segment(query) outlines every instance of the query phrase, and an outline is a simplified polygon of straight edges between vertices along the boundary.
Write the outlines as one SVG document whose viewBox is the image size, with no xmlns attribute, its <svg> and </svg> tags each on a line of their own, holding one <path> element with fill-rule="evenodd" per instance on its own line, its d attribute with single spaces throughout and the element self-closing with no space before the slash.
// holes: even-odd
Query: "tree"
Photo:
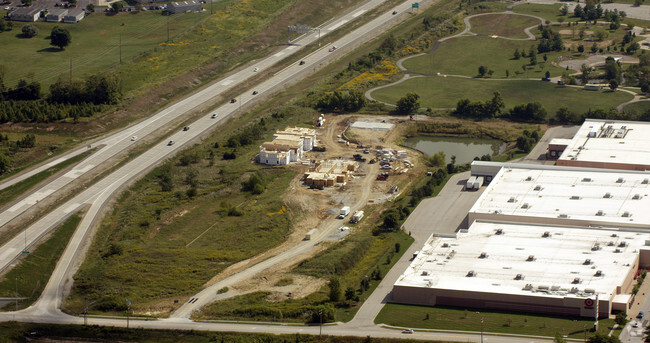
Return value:
<svg viewBox="0 0 650 343">
<path fill-rule="evenodd" d="M 440 167 L 444 166 L 445 162 L 445 153 L 441 151 L 429 157 L 427 161 L 430 166 L 435 167 Z"/>
<path fill-rule="evenodd" d="M 161 186 L 161 190 L 164 192 L 168 192 L 172 191 L 174 186 L 172 176 L 171 167 L 165 166 L 160 169 L 159 180 L 159 185 Z"/>
<path fill-rule="evenodd" d="M 347 301 L 354 299 L 355 295 L 356 292 L 355 292 L 354 288 L 350 287 L 348 287 L 345 291 L 345 297 Z"/>
<path fill-rule="evenodd" d="M 562 16 L 566 16 L 568 13 L 568 6 L 569 5 L 565 4 L 560 8 L 560 15 Z"/>
<path fill-rule="evenodd" d="M 531 103 L 519 105 L 516 106 L 511 109 L 508 114 L 511 120 L 521 122 L 545 123 L 547 120 L 547 112 L 539 102 L 531 102 Z"/>
<path fill-rule="evenodd" d="M 111 7 L 113 10 L 113 11 L 117 12 L 121 11 L 124 5 L 122 1 L 119 1 L 111 3 Z"/>
<path fill-rule="evenodd" d="M 594 53 L 596 53 L 598 51 L 598 47 L 596 43 L 594 42 L 591 48 L 591 52 Z"/>
<path fill-rule="evenodd" d="M 32 5 L 33 1 L 34 0 L 21 0 L 21 2 L 24 6 L 28 7 Z"/>
<path fill-rule="evenodd" d="M 618 82 L 615 80 L 611 80 L 609 84 L 610 89 L 613 91 L 615 91 L 618 87 Z"/>
<path fill-rule="evenodd" d="M 338 278 L 336 277 L 332 277 L 329 282 L 328 286 L 330 290 L 329 295 L 329 300 L 333 302 L 337 302 L 340 300 L 341 294 L 340 283 Z"/>
<path fill-rule="evenodd" d="M 407 115 L 412 113 L 416 111 L 420 106 L 419 100 L 420 96 L 414 92 L 408 92 L 405 96 L 399 99 L 397 103 L 397 113 Z"/>
<path fill-rule="evenodd" d="M 86 6 L 86 10 L 89 12 L 94 12 L 95 6 L 94 4 L 90 3 Z"/>
<path fill-rule="evenodd" d="M 0 18 L 0 33 L 6 31 L 7 29 L 7 22 L 2 18 Z"/>
<path fill-rule="evenodd" d="M 32 24 L 29 24 L 22 27 L 22 33 L 23 37 L 27 38 L 31 38 L 36 36 L 38 34 L 38 30 L 37 27 Z"/>
<path fill-rule="evenodd" d="M 62 50 L 71 43 L 71 35 L 67 29 L 55 26 L 52 30 L 50 35 L 51 45 L 59 47 Z"/>
<path fill-rule="evenodd" d="M 546 71 L 545 76 L 546 78 L 550 78 L 551 74 L 549 71 Z"/>
<path fill-rule="evenodd" d="M 580 71 L 581 71 L 581 75 L 580 76 L 582 84 L 586 84 L 588 80 L 590 71 L 590 66 L 589 68 L 586 64 L 582 64 Z"/>
<path fill-rule="evenodd" d="M 584 46 L 581 44 L 580 44 L 577 49 L 579 51 L 577 52 L 583 53 L 584 51 Z"/>
<path fill-rule="evenodd" d="M 619 338 L 615 336 L 611 336 L 611 337 L 606 334 L 598 332 L 593 336 L 592 336 L 586 341 L 589 343 L 620 343 L 620 342 Z"/>
<path fill-rule="evenodd" d="M 580 18 L 582 18 L 584 14 L 583 8 L 578 4 L 575 8 L 574 11 L 574 16 Z"/>
<path fill-rule="evenodd" d="M 0 154 L 0 175 L 1 175 L 8 171 L 10 167 L 10 158 L 5 155 L 1 153 Z"/>
<path fill-rule="evenodd" d="M 514 58 L 515 60 L 519 60 L 521 57 L 521 53 L 520 53 L 518 48 L 517 48 L 514 53 Z"/>
<path fill-rule="evenodd" d="M 537 48 L 536 50 L 535 46 L 531 46 L 529 53 L 530 63 L 530 65 L 537 65 Z"/>
<path fill-rule="evenodd" d="M 481 65 L 478 69 L 478 73 L 480 77 L 484 77 L 487 72 L 487 68 L 485 66 Z"/>
<path fill-rule="evenodd" d="M 77 0 L 68 0 L 68 3 L 70 7 L 76 7 L 77 3 Z"/>
<path fill-rule="evenodd" d="M 566 339 L 559 333 L 559 332 L 555 334 L 554 338 L 553 343 L 567 343 Z"/>
<path fill-rule="evenodd" d="M 628 321 L 626 312 L 620 312 L 616 314 L 615 319 L 615 323 L 622 327 L 626 325 Z"/>
</svg>

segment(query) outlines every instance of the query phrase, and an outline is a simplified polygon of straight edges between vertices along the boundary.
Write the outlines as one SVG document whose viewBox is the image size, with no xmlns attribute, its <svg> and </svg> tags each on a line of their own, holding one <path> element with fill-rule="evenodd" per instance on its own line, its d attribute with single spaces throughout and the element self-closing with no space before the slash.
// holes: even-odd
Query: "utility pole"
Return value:
<svg viewBox="0 0 650 343">
<path fill-rule="evenodd" d="M 88 325 L 87 324 L 87 321 L 88 307 L 87 299 L 84 299 L 84 326 Z"/>
<path fill-rule="evenodd" d="M 321 340 L 322 336 L 322 313 L 323 313 L 322 309 L 319 309 L 319 313 L 318 311 L 320 317 L 319 334 L 319 340 Z"/>
<path fill-rule="evenodd" d="M 322 29 L 318 28 L 318 45 L 320 48 L 321 44 L 321 30 Z"/>
<path fill-rule="evenodd" d="M 17 285 L 17 276 L 15 279 L 15 288 L 16 286 L 15 293 L 15 311 L 17 311 L 18 304 L 18 300 Z"/>
<path fill-rule="evenodd" d="M 126 312 L 127 316 L 127 330 L 129 327 L 129 314 L 130 310 L 131 300 L 126 299 L 128 300 L 126 300 L 127 308 L 127 314 Z"/>
<path fill-rule="evenodd" d="M 484 318 L 481 318 L 481 343 L 483 343 L 483 326 Z"/>
</svg>

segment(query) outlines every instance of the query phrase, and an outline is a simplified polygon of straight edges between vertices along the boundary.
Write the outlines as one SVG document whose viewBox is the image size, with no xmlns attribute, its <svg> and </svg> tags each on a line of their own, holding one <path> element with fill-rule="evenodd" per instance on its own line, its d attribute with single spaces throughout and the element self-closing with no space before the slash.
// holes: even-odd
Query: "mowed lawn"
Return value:
<svg viewBox="0 0 650 343">
<path fill-rule="evenodd" d="M 639 101 L 641 102 L 637 102 L 629 104 L 624 107 L 624 112 L 632 114 L 633 113 L 643 113 L 649 110 L 650 110 L 650 101 Z"/>
<path fill-rule="evenodd" d="M 417 306 L 394 304 L 386 304 L 375 319 L 375 323 L 380 323 L 403 327 L 450 330 L 481 331 L 481 319 L 483 319 L 483 331 L 516 334 L 522 334 L 553 337 L 557 333 L 573 338 L 582 339 L 584 335 L 584 328 L 590 329 L 593 325 L 593 319 L 587 318 L 558 317 L 529 314 L 508 313 L 488 310 L 466 310 L 461 308 Z M 599 332 L 607 333 L 614 324 L 614 320 L 610 319 L 599 320 Z M 618 335 L 621 330 L 616 330 L 614 335 Z M 594 333 L 587 332 L 587 338 Z"/>
<path fill-rule="evenodd" d="M 470 31 L 482 35 L 495 35 L 503 37 L 516 38 L 528 38 L 523 29 L 541 24 L 540 19 L 514 14 L 489 14 L 471 18 L 469 22 L 470 22 L 471 27 Z"/>
<path fill-rule="evenodd" d="M 171 39 L 195 25 L 208 16 L 210 12 L 176 14 L 168 17 L 161 15 L 160 11 L 149 11 L 135 14 L 126 12 L 113 16 L 108 16 L 100 12 L 92 14 L 76 24 L 37 22 L 32 24 L 38 28 L 38 35 L 32 39 L 21 38 L 22 27 L 29 23 L 13 22 L 13 30 L 0 33 L 0 44 L 3 48 L 1 63 L 4 67 L 6 87 L 14 87 L 19 79 L 29 79 L 33 75 L 34 80 L 41 82 L 45 89 L 61 75 L 69 76 L 71 63 L 73 76 L 78 77 L 104 70 L 120 62 L 120 34 L 122 61 L 126 62 L 146 51 L 151 50 L 167 40 L 167 26 L 169 20 L 169 35 Z M 56 25 L 69 29 L 72 39 L 71 45 L 62 51 L 50 45 L 49 34 Z"/>
<path fill-rule="evenodd" d="M 505 78 L 508 69 L 510 78 L 519 77 L 542 78 L 547 70 L 554 76 L 559 76 L 565 69 L 553 67 L 550 62 L 553 57 L 549 53 L 549 60 L 544 62 L 542 54 L 538 55 L 537 59 L 539 63 L 537 66 L 529 66 L 525 72 L 522 66 L 527 66 L 530 62 L 529 58 L 523 57 L 518 60 L 513 60 L 514 50 L 528 51 L 532 45 L 536 45 L 536 41 L 516 41 L 480 36 L 454 38 L 441 43 L 437 50 L 432 53 L 415 57 L 404 61 L 402 65 L 410 71 L 425 74 L 447 74 L 477 77 L 479 65 L 494 71 L 492 78 Z"/>
<path fill-rule="evenodd" d="M 417 92 L 420 96 L 420 103 L 422 107 L 442 108 L 454 108 L 460 99 L 467 98 L 473 101 L 482 101 L 490 99 L 494 91 L 500 91 L 507 109 L 517 105 L 535 101 L 541 102 L 551 118 L 561 106 L 566 106 L 571 110 L 581 114 L 589 109 L 609 109 L 632 99 L 632 94 L 621 92 L 613 92 L 606 90 L 598 92 L 584 90 L 580 88 L 558 86 L 553 83 L 533 80 L 489 80 L 434 76 L 413 78 L 401 83 L 374 91 L 371 96 L 377 100 L 393 104 L 408 92 Z"/>
</svg>

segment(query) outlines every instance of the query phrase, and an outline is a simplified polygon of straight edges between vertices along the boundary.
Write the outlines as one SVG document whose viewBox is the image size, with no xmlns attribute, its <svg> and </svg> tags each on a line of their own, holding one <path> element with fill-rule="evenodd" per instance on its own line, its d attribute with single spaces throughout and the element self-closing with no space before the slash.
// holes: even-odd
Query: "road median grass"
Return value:
<svg viewBox="0 0 650 343">
<path fill-rule="evenodd" d="M 481 321 L 483 321 L 482 327 L 484 332 L 515 334 L 553 337 L 558 333 L 574 339 L 580 339 L 584 337 L 586 327 L 588 337 L 592 335 L 589 329 L 593 327 L 593 319 L 578 317 L 561 317 L 519 313 L 512 313 L 481 309 L 467 309 L 463 308 L 435 306 L 436 307 L 395 304 L 390 303 L 385 305 L 379 314 L 375 319 L 375 323 L 381 323 L 394 326 L 414 328 L 468 331 L 477 332 L 481 330 Z M 599 328 L 598 332 L 608 334 L 614 324 L 614 319 L 599 320 Z M 620 329 L 615 331 L 616 336 L 620 333 Z"/>
<path fill-rule="evenodd" d="M 81 214 L 75 214 L 70 217 L 62 224 L 53 230 L 50 238 L 45 241 L 27 254 L 25 254 L 16 261 L 17 265 L 0 278 L 0 297 L 12 297 L 17 296 L 25 299 L 19 301 L 17 305 L 18 309 L 23 309 L 28 307 L 39 298 L 68 242 L 81 220 Z M 17 306 L 13 303 L 4 306 L 3 310 L 14 310 Z"/>
</svg>

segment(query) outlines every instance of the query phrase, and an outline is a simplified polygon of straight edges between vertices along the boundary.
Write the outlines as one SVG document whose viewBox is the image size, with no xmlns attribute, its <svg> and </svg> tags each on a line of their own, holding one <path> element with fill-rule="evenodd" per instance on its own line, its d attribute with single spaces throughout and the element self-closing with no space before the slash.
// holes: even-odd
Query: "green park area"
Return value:
<svg viewBox="0 0 650 343">
<path fill-rule="evenodd" d="M 451 330 L 474 331 L 480 331 L 482 326 L 483 332 L 495 332 L 511 334 L 519 334 L 554 337 L 557 333 L 575 339 L 582 339 L 586 336 L 590 337 L 594 333 L 589 331 L 593 326 L 593 319 L 564 317 L 544 316 L 532 314 L 504 312 L 488 310 L 476 310 L 452 307 L 437 307 L 391 304 L 386 304 L 375 319 L 375 323 L 381 323 L 400 327 Z M 599 320 L 599 327 L 598 332 L 608 334 L 614 323 L 613 319 Z M 620 329 L 614 331 L 615 336 L 620 333 Z"/>
<path fill-rule="evenodd" d="M 537 57 L 538 64 L 534 66 L 529 65 L 531 61 L 526 57 L 522 57 L 518 60 L 513 58 L 515 50 L 528 52 L 532 46 L 536 45 L 536 41 L 519 41 L 494 38 L 484 36 L 454 37 L 441 43 L 437 50 L 429 54 L 423 55 L 408 59 L 403 62 L 404 67 L 412 72 L 431 75 L 442 74 L 460 75 L 473 77 L 478 75 L 478 67 L 483 66 L 493 71 L 492 78 L 506 78 L 507 72 L 510 78 L 539 78 L 544 77 L 546 71 L 550 72 L 552 76 L 560 76 L 565 69 L 555 67 L 550 64 L 555 53 L 549 53 L 546 63 L 541 54 Z"/>
<path fill-rule="evenodd" d="M 613 92 L 608 89 L 600 91 L 588 91 L 578 87 L 566 87 L 558 86 L 552 83 L 534 80 L 494 80 L 459 78 L 433 76 L 412 78 L 404 82 L 374 91 L 371 95 L 377 100 L 389 103 L 395 103 L 408 92 L 416 90 L 420 97 L 420 103 L 421 107 L 442 108 L 454 108 L 459 99 L 467 98 L 473 101 L 484 101 L 490 99 L 495 91 L 501 92 L 506 108 L 535 101 L 542 104 L 551 118 L 561 106 L 565 106 L 577 113 L 583 113 L 590 109 L 609 109 L 634 98 L 631 94 L 619 91 Z"/>
<path fill-rule="evenodd" d="M 4 47 L 1 63 L 4 67 L 5 77 L 4 81 L 6 86 L 13 88 L 19 79 L 34 79 L 46 87 L 62 76 L 69 77 L 71 66 L 73 77 L 82 77 L 87 74 L 101 71 L 120 63 L 120 53 L 123 63 L 147 51 L 152 50 L 167 40 L 167 29 L 169 25 L 169 37 L 173 39 L 205 18 L 207 13 L 187 13 L 168 16 L 161 15 L 160 10 L 136 13 L 125 12 L 110 16 L 102 12 L 93 13 L 77 24 L 70 24 L 39 22 L 31 23 L 13 22 L 13 30 L 0 33 L 0 45 Z M 63 50 L 50 45 L 49 35 L 52 28 L 58 25 L 68 30 L 72 38 L 71 44 Z M 39 33 L 34 38 L 22 38 L 22 28 L 26 25 L 34 25 Z"/>
<path fill-rule="evenodd" d="M 470 19 L 471 29 L 472 32 L 480 35 L 495 35 L 500 37 L 517 38 L 517 39 L 528 38 L 528 35 L 521 29 L 524 28 L 533 27 L 540 24 L 540 20 L 536 18 L 525 16 L 509 14 L 487 14 L 474 17 Z"/>
</svg>

